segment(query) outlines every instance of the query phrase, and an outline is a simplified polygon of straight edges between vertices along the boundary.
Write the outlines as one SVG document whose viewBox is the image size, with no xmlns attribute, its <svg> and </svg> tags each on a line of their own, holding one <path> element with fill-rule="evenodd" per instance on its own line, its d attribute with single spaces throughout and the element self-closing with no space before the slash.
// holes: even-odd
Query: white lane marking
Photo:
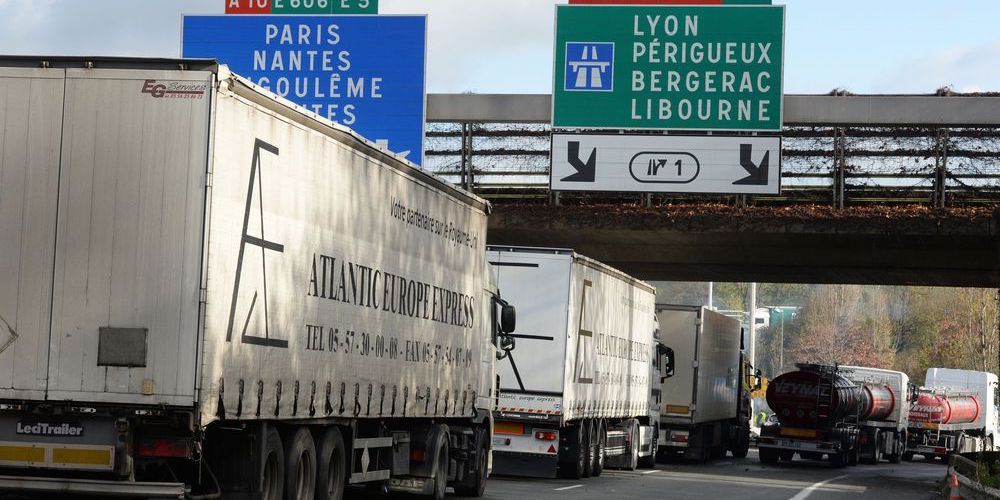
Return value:
<svg viewBox="0 0 1000 500">
<path fill-rule="evenodd" d="M 555 488 L 554 491 L 563 491 L 578 488 L 583 486 L 582 484 L 578 484 L 576 485 L 568 486 L 559 488 Z"/>
<path fill-rule="evenodd" d="M 658 472 L 659 471 L 655 469 L 653 470 L 652 470 L 641 472 L 642 475 L 646 475 L 651 474 Z"/>
<path fill-rule="evenodd" d="M 788 500 L 804 500 L 810 496 L 814 491 L 831 482 L 837 481 L 845 478 L 850 477 L 847 475 L 842 475 L 816 483 L 802 490 L 797 494 Z"/>
</svg>

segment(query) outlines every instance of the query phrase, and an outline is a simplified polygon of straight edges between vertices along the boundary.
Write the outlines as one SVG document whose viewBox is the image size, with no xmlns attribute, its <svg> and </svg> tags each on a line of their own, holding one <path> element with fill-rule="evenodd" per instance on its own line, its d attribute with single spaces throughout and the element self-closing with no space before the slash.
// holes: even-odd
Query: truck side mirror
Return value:
<svg viewBox="0 0 1000 500">
<path fill-rule="evenodd" d="M 759 368 L 754 372 L 755 380 L 754 390 L 760 390 L 762 386 L 762 372 Z"/>
<path fill-rule="evenodd" d="M 515 331 L 516 327 L 516 311 L 514 306 L 508 304 L 504 304 L 501 309 L 500 328 L 503 333 L 511 333 Z"/>
<path fill-rule="evenodd" d="M 664 362 L 664 366 L 661 372 L 661 383 L 674 375 L 675 363 L 674 351 L 672 349 L 664 347 L 662 353 Z"/>
</svg>

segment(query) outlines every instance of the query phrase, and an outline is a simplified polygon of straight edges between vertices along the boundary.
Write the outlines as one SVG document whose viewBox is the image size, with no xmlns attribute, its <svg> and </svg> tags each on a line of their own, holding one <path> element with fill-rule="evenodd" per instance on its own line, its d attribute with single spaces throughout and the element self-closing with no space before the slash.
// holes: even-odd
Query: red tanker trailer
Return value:
<svg viewBox="0 0 1000 500">
<path fill-rule="evenodd" d="M 972 423 L 976 421 L 980 412 L 980 404 L 974 395 L 949 394 L 945 393 L 939 394 L 925 391 L 921 391 L 911 406 L 909 413 L 910 423 L 918 426 L 951 425 Z"/>
<path fill-rule="evenodd" d="M 927 387 L 921 388 L 909 409 L 910 429 L 908 447 L 903 459 L 910 460 L 915 453 L 928 458 L 943 458 L 952 453 L 983 451 L 992 451 L 997 440 L 997 417 L 995 403 L 997 376 L 991 373 L 939 368 L 928 368 L 925 380 Z"/>
<path fill-rule="evenodd" d="M 764 426 L 758 441 L 759 455 L 762 462 L 772 464 L 782 460 L 791 460 L 796 453 L 806 459 L 821 459 L 825 455 L 835 467 L 856 463 L 861 459 L 875 464 L 883 455 L 896 463 L 900 460 L 905 447 L 906 413 L 899 394 L 906 394 L 908 379 L 900 372 L 857 367 L 842 367 L 806 364 L 798 364 L 798 370 L 781 375 L 770 382 L 766 395 L 767 403 L 777 417 L 777 424 Z"/>
</svg>

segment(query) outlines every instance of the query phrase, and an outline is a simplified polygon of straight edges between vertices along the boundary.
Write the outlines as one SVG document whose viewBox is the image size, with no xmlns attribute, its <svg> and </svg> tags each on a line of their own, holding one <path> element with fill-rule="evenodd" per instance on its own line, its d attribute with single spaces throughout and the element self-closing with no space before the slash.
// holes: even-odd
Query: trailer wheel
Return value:
<svg viewBox="0 0 1000 500">
<path fill-rule="evenodd" d="M 583 470 L 582 477 L 586 478 L 592 475 L 596 452 L 596 445 L 593 420 L 589 421 L 585 420 L 582 424 L 584 434 L 584 438 L 582 446 L 583 462 Z"/>
<path fill-rule="evenodd" d="M 639 449 L 641 445 L 640 440 L 638 422 L 633 419 L 628 421 L 629 435 L 631 444 L 629 452 L 629 459 L 625 469 L 631 471 L 637 470 L 639 463 Z"/>
<path fill-rule="evenodd" d="M 585 452 L 584 446 L 584 433 L 583 426 L 579 423 L 570 427 L 566 433 L 561 433 L 561 439 L 565 439 L 560 444 L 560 459 L 558 465 L 558 475 L 563 478 L 572 479 L 579 479 L 583 476 Z"/>
<path fill-rule="evenodd" d="M 777 464 L 779 460 L 779 450 L 774 448 L 764 447 L 759 449 L 759 459 L 762 464 L 771 465 Z"/>
<path fill-rule="evenodd" d="M 851 452 L 847 450 L 842 450 L 835 453 L 831 453 L 829 456 L 829 461 L 832 467 L 837 468 L 842 468 L 848 465 L 849 460 L 848 456 Z"/>
<path fill-rule="evenodd" d="M 317 467 L 316 500 L 339 500 L 343 498 L 346 475 L 346 452 L 342 436 L 338 428 L 330 426 L 324 433 L 319 443 L 317 454 Z"/>
<path fill-rule="evenodd" d="M 285 499 L 312 499 L 315 495 L 317 468 L 315 444 L 311 432 L 305 427 L 298 427 L 286 445 L 285 454 L 286 465 L 285 494 Z"/>
<path fill-rule="evenodd" d="M 280 436 L 276 429 L 269 426 L 266 432 L 263 455 L 263 467 L 261 479 L 261 500 L 281 500 L 284 495 L 285 463 L 285 454 Z"/>
<path fill-rule="evenodd" d="M 460 496 L 473 497 L 482 497 L 485 492 L 488 468 L 487 457 L 487 446 L 489 437 L 487 433 L 481 431 L 478 432 L 480 439 L 477 440 L 475 471 L 469 471 L 467 480 L 462 484 L 455 484 L 455 493 Z"/>
<path fill-rule="evenodd" d="M 739 426 L 736 442 L 732 449 L 730 450 L 734 458 L 741 459 L 746 458 L 748 454 L 750 446 L 750 430 L 748 422 L 747 424 Z"/>
<path fill-rule="evenodd" d="M 593 464 L 592 477 L 599 477 L 603 471 L 605 460 L 605 453 L 607 441 L 607 432 L 606 423 L 602 420 L 597 420 L 594 427 L 597 429 L 596 440 L 597 446 Z"/>
<path fill-rule="evenodd" d="M 438 435 L 437 441 L 434 447 L 436 459 L 434 466 L 433 478 L 434 480 L 434 490 L 431 497 L 435 500 L 443 500 L 446 494 L 449 465 L 449 457 L 448 428 L 442 425 L 443 429 Z"/>
<path fill-rule="evenodd" d="M 912 461 L 914 457 L 914 453 L 912 452 L 904 452 L 902 455 L 902 460 L 907 462 L 911 462 Z"/>
</svg>

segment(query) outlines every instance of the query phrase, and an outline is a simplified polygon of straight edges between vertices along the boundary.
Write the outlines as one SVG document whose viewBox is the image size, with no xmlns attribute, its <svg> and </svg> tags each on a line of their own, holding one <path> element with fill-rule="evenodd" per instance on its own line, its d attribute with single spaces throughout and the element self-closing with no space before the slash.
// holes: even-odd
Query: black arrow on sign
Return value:
<svg viewBox="0 0 1000 500">
<path fill-rule="evenodd" d="M 596 172 L 596 148 L 592 150 L 586 163 L 580 157 L 580 141 L 572 141 L 568 143 L 568 162 L 578 171 L 575 173 L 560 180 L 563 182 L 595 182 Z"/>
<path fill-rule="evenodd" d="M 754 185 L 767 186 L 769 178 L 769 157 L 770 151 L 766 151 L 759 165 L 755 164 L 752 159 L 752 144 L 741 144 L 741 165 L 749 174 L 748 176 L 735 182 L 734 185 Z"/>
</svg>

